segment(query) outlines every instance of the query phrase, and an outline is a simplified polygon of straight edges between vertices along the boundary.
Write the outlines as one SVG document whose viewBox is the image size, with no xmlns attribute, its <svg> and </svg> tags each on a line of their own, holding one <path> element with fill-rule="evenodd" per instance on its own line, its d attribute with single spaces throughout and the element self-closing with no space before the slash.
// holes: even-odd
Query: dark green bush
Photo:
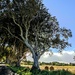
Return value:
<svg viewBox="0 0 75 75">
<path fill-rule="evenodd" d="M 50 72 L 46 70 L 44 70 L 39 73 L 42 75 L 50 75 Z"/>
</svg>

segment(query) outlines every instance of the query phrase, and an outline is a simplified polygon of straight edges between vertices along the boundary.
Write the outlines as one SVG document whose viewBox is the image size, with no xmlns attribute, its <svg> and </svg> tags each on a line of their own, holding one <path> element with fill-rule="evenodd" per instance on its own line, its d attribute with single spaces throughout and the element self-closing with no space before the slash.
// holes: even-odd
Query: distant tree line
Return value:
<svg viewBox="0 0 75 75">
<path fill-rule="evenodd" d="M 45 63 L 47 62 L 43 62 L 39 64 L 42 65 L 50 65 L 61 66 L 75 66 L 75 63 L 65 63 L 55 62 Z"/>
<path fill-rule="evenodd" d="M 66 63 L 54 62 L 47 63 L 45 62 L 39 62 L 40 65 L 46 65 L 59 66 L 75 66 L 75 63 Z M 26 61 L 22 61 L 21 64 L 26 65 L 32 65 L 33 63 L 33 61 L 28 61 L 30 60 Z"/>
</svg>

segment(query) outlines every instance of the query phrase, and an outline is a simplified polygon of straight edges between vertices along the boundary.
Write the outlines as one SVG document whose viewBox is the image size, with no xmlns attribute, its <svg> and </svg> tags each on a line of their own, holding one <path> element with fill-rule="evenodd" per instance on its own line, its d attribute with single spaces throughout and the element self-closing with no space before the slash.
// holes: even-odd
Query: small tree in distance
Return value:
<svg viewBox="0 0 75 75">
<path fill-rule="evenodd" d="M 68 42 L 69 37 L 71 37 L 72 36 L 71 31 L 70 29 L 62 28 L 59 27 L 59 24 L 55 16 L 52 17 L 48 11 L 45 7 L 41 0 L 12 0 L 12 2 L 9 0 L 5 0 L 5 7 L 1 9 L 0 22 L 0 28 L 7 30 L 9 34 L 10 34 L 17 39 L 22 42 L 27 46 L 32 54 L 32 57 L 34 61 L 34 63 L 32 67 L 32 70 L 36 69 L 40 69 L 39 66 L 38 61 L 42 54 L 43 56 L 44 52 L 48 51 L 50 47 L 51 48 L 55 48 L 59 50 L 60 52 L 65 48 L 71 45 Z M 2 6 L 2 3 L 1 4 Z"/>
</svg>

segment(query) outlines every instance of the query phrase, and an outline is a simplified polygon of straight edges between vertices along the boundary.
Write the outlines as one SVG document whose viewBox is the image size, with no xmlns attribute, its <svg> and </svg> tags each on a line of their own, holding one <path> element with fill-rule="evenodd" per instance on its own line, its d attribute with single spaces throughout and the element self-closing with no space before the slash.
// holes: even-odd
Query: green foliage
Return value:
<svg viewBox="0 0 75 75">
<path fill-rule="evenodd" d="M 42 65 L 50 65 L 61 66 L 75 66 L 75 63 L 65 63 L 55 62 L 45 63 L 47 62 L 43 62 L 39 64 Z"/>
<path fill-rule="evenodd" d="M 17 60 L 18 63 L 20 59 L 21 59 L 24 54 L 23 55 L 24 51 L 25 50 L 21 50 L 24 49 L 23 45 L 27 47 L 32 54 L 34 62 L 38 65 L 38 60 L 44 52 L 49 50 L 49 48 L 55 48 L 59 50 L 60 53 L 65 48 L 70 45 L 68 41 L 69 38 L 72 37 L 72 33 L 70 29 L 67 29 L 63 27 L 63 28 L 60 27 L 58 22 L 55 16 L 51 16 L 51 15 L 46 8 L 42 2 L 42 0 L 11 0 L 13 1 L 9 0 L 1 0 L 0 5 L 1 8 L 0 9 L 0 38 L 1 40 L 5 40 L 1 43 L 0 44 L 4 43 L 4 45 L 7 44 L 12 47 L 12 46 L 14 47 L 12 51 L 15 51 L 11 53 L 10 52 L 9 54 L 10 50 L 7 50 L 7 54 L 4 50 L 3 53 L 6 53 L 6 57 L 8 58 L 8 56 L 13 55 L 10 57 L 16 60 Z M 52 52 L 50 49 L 51 53 L 52 55 Z M 37 64 L 35 61 L 37 60 Z M 22 44 L 19 43 L 23 42 L 22 43 Z M 16 57 L 13 57 L 14 56 Z M 36 60 L 35 59 L 36 57 Z"/>
<path fill-rule="evenodd" d="M 10 66 L 9 68 L 16 73 L 20 74 L 21 75 L 74 75 L 72 73 L 63 69 L 64 70 L 51 71 L 43 70 L 41 71 L 35 70 L 32 72 L 30 72 L 30 68 L 22 67 L 18 67 Z"/>
<path fill-rule="evenodd" d="M 30 74 L 30 70 L 27 66 L 27 68 L 25 67 L 20 67 L 10 66 L 9 67 L 13 72 L 23 75 L 30 75 L 31 73 Z"/>
<path fill-rule="evenodd" d="M 32 45 L 34 45 L 36 49 L 36 43 L 37 45 L 37 51 L 35 51 L 41 53 L 40 55 L 42 55 L 42 49 L 44 50 L 43 53 L 44 52 L 50 48 L 51 46 L 51 48 L 55 48 L 59 50 L 63 50 L 65 47 L 70 46 L 70 45 L 67 40 L 70 38 L 68 37 L 72 37 L 72 34 L 70 29 L 63 28 L 59 27 L 59 24 L 55 16 L 51 16 L 51 15 L 45 7 L 41 0 L 26 0 L 20 1 L 16 0 L 12 0 L 12 3 L 11 0 L 7 1 L 8 0 L 2 1 L 1 2 L 1 7 L 4 7 L 1 10 L 1 15 L 0 17 L 4 17 L 2 18 L 0 18 L 0 22 L 1 26 L 0 27 L 2 32 L 2 29 L 7 30 L 2 33 L 6 33 L 4 32 L 8 31 L 7 33 L 12 35 L 12 36 L 20 41 L 23 41 L 21 42 L 25 43 L 26 39 L 27 36 L 27 40 L 31 43 L 30 45 L 34 44 Z M 35 43 L 35 37 L 37 41 Z M 10 7 L 11 4 L 11 9 Z M 25 45 L 27 46 L 26 43 Z"/>
</svg>

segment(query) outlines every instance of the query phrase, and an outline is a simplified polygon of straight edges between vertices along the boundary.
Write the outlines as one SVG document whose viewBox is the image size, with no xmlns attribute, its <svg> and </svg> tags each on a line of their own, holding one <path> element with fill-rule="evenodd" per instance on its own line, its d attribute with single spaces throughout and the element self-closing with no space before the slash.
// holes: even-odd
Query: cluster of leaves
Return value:
<svg viewBox="0 0 75 75">
<path fill-rule="evenodd" d="M 14 67 L 10 66 L 9 68 L 16 73 L 20 74 L 21 75 L 74 75 L 72 73 L 63 69 L 64 70 L 51 71 L 44 70 L 40 71 L 36 70 L 37 71 L 30 72 L 30 69 L 25 67 Z"/>
<path fill-rule="evenodd" d="M 1 25 L 5 27 L 6 30 L 6 27 L 8 31 L 9 29 L 9 33 L 11 30 L 12 34 L 13 35 L 17 36 L 18 39 L 23 40 L 23 42 L 24 42 L 28 40 L 32 46 L 35 46 L 32 48 L 36 47 L 37 44 L 37 52 L 41 53 L 42 51 L 43 53 L 42 49 L 45 50 L 51 48 L 49 47 L 60 49 L 60 50 L 65 48 L 66 47 L 70 45 L 71 44 L 69 44 L 67 39 L 72 36 L 71 33 L 72 32 L 68 29 L 64 28 L 60 28 L 59 25 L 59 24 L 55 16 L 52 17 L 48 11 L 44 6 L 45 5 L 43 5 L 41 0 L 27 0 L 29 1 L 25 0 L 27 1 L 24 0 L 20 1 L 16 0 L 12 0 L 12 2 L 9 0 L 5 1 L 7 0 L 4 1 L 5 6 L 4 6 L 3 5 L 3 1 L 1 4 L 1 8 L 3 6 L 3 7 L 1 10 L 1 16 L 0 21 Z M 27 37 L 27 40 L 26 39 Z"/>
</svg>

